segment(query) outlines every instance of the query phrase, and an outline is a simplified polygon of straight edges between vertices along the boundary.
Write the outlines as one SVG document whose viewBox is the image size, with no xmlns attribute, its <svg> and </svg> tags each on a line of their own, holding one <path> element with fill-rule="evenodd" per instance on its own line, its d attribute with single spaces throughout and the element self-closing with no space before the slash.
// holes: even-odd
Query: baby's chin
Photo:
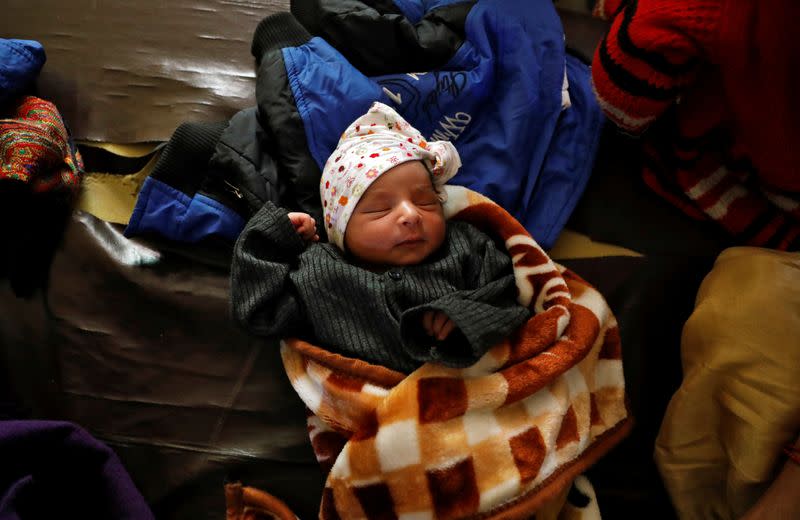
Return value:
<svg viewBox="0 0 800 520">
<path fill-rule="evenodd" d="M 422 263 L 434 254 L 438 250 L 441 245 L 441 243 L 431 247 L 431 244 L 425 244 L 425 246 L 417 250 L 410 248 L 403 250 L 405 248 L 399 248 L 390 255 L 387 255 L 387 265 L 403 266 L 414 265 Z"/>
</svg>

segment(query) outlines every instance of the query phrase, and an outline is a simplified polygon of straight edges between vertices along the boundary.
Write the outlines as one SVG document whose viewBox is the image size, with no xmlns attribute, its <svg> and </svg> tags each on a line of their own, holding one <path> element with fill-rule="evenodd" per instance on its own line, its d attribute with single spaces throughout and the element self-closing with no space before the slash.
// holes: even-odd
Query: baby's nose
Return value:
<svg viewBox="0 0 800 520">
<path fill-rule="evenodd" d="M 400 214 L 401 222 L 406 225 L 414 224 L 418 223 L 420 219 L 420 215 L 417 207 L 413 204 L 409 202 L 402 202 L 400 209 Z"/>
</svg>

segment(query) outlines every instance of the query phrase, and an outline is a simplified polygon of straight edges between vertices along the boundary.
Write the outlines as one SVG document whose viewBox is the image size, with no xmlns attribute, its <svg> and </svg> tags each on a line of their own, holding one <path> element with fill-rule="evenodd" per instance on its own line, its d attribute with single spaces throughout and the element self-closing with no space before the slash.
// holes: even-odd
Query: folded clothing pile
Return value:
<svg viewBox="0 0 800 520">
<path fill-rule="evenodd" d="M 26 96 L 0 117 L 0 237 L 6 245 L 4 254 L 0 256 L 0 276 L 10 280 L 12 288 L 17 296 L 27 297 L 46 285 L 50 262 L 61 237 L 79 188 L 83 167 L 81 158 L 74 145 L 55 105 L 38 97 Z"/>
</svg>

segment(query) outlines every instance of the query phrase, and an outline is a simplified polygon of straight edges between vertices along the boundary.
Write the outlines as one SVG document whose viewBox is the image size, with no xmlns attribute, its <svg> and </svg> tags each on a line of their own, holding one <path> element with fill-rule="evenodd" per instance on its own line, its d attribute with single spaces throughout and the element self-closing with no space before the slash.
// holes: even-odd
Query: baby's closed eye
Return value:
<svg viewBox="0 0 800 520">
<path fill-rule="evenodd" d="M 362 209 L 362 212 L 366 214 L 371 214 L 388 213 L 391 209 L 391 207 L 383 205 L 379 205 L 375 206 L 368 206 Z"/>
</svg>

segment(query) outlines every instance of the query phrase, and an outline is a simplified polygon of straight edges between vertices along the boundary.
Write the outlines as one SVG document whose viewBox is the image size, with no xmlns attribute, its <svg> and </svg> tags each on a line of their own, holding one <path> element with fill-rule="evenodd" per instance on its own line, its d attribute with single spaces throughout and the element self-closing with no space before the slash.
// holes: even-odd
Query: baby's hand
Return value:
<svg viewBox="0 0 800 520">
<path fill-rule="evenodd" d="M 437 310 L 438 311 L 426 311 L 422 317 L 422 323 L 426 333 L 440 341 L 445 340 L 450 333 L 454 330 L 455 325 L 445 313 Z"/>
<path fill-rule="evenodd" d="M 289 212 L 288 216 L 298 234 L 306 241 L 313 241 L 315 242 L 319 240 L 315 224 L 315 220 L 308 214 L 299 212 Z"/>
</svg>

